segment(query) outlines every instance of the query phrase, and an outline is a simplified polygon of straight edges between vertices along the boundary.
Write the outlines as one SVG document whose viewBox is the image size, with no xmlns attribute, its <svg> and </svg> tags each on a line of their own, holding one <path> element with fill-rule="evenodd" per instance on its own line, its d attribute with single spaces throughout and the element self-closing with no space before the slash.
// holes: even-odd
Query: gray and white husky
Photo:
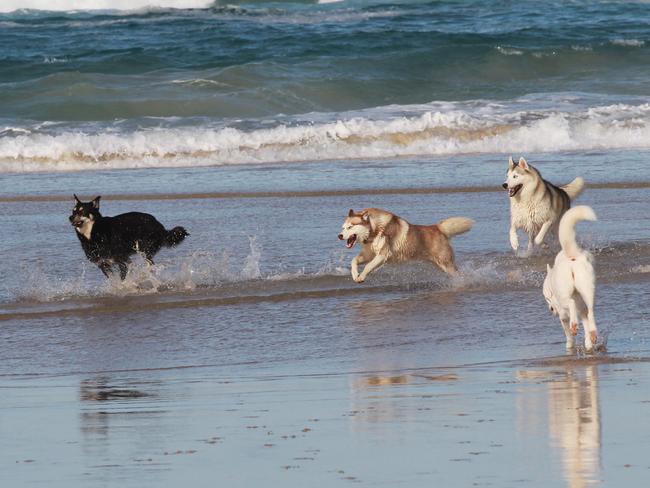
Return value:
<svg viewBox="0 0 650 488">
<path fill-rule="evenodd" d="M 529 235 L 528 252 L 532 251 L 534 245 L 541 246 L 547 233 L 551 229 L 557 236 L 557 227 L 562 216 L 570 207 L 572 201 L 580 195 L 584 187 L 584 181 L 581 177 L 577 177 L 569 184 L 559 187 L 543 179 L 541 173 L 535 168 L 527 163 L 523 156 L 516 164 L 510 156 L 506 181 L 502 185 L 508 192 L 510 198 L 511 222 L 509 235 L 512 248 L 517 252 L 519 245 L 517 230 L 522 229 Z"/>
</svg>

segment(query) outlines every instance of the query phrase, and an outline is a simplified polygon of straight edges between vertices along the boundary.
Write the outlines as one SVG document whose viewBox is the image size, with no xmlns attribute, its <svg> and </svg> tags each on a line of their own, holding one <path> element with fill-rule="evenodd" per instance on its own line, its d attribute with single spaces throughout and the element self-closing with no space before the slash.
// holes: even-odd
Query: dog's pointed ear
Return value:
<svg viewBox="0 0 650 488">
<path fill-rule="evenodd" d="M 522 157 L 520 157 L 518 165 L 524 170 L 529 170 L 530 168 L 526 160 Z"/>
<path fill-rule="evenodd" d="M 78 198 L 76 194 L 73 194 L 73 196 L 75 200 L 76 203 L 81 203 L 80 199 Z"/>
<path fill-rule="evenodd" d="M 511 155 L 509 158 L 509 169 L 513 169 L 515 166 L 515 164 Z"/>
<path fill-rule="evenodd" d="M 92 204 L 95 209 L 99 209 L 100 205 L 100 202 L 101 196 L 97 196 L 96 198 L 92 200 Z"/>
<path fill-rule="evenodd" d="M 362 215 L 362 220 L 365 222 L 369 222 L 370 220 L 370 216 L 368 212 L 364 212 Z"/>
<path fill-rule="evenodd" d="M 355 213 L 353 209 L 349 209 L 348 217 L 350 217 L 354 216 Z"/>
</svg>

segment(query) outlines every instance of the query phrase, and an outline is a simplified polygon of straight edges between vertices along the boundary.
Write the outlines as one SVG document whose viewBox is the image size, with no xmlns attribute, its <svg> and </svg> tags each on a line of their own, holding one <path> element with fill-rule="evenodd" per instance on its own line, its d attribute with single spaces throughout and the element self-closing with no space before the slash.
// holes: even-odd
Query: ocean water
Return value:
<svg viewBox="0 0 650 488">
<path fill-rule="evenodd" d="M 0 17 L 0 172 L 10 172 L 270 163 L 482 153 L 569 151 L 647 148 L 650 139 L 647 68 L 650 58 L 650 5 L 643 2 L 544 2 L 476 2 L 472 1 L 214 2 L 196 0 L 155 2 L 9 0 L 2 2 Z"/>
<path fill-rule="evenodd" d="M 650 4 L 644 2 L 368 1 L 229 2 L 198 0 L 3 0 L 0 4 L 0 467 L 6 486 L 113 487 L 176 486 L 192 478 L 194 486 L 340 486 L 356 483 L 414 486 L 642 486 L 647 478 L 647 423 L 650 341 Z M 599 220 L 578 225 L 580 244 L 594 255 L 598 285 L 596 312 L 601 348 L 596 354 L 565 350 L 560 322 L 549 313 L 540 291 L 546 267 L 558 249 L 555 243 L 529 256 L 515 255 L 508 244 L 509 200 L 502 187 L 509 155 L 525 157 L 558 185 L 582 175 L 588 186 L 578 203 L 593 206 Z M 422 262 L 385 266 L 359 285 L 348 276 L 352 251 L 336 238 L 348 210 L 374 206 L 388 209 L 414 223 L 429 224 L 457 214 L 476 220 L 472 231 L 453 240 L 460 275 L 451 279 Z M 75 193 L 85 200 L 101 194 L 103 215 L 139 211 L 153 213 L 167 228 L 183 224 L 191 234 L 178 248 L 161 250 L 151 267 L 137 256 L 126 280 L 107 279 L 85 258 L 68 220 Z"/>
</svg>

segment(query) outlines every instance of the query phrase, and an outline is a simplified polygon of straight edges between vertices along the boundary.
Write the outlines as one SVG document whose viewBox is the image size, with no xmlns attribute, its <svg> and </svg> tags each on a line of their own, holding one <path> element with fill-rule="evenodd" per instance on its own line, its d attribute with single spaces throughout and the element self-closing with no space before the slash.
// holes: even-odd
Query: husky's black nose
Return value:
<svg viewBox="0 0 650 488">
<path fill-rule="evenodd" d="M 502 186 L 503 189 L 508 189 L 508 185 L 507 183 L 503 183 Z"/>
<path fill-rule="evenodd" d="M 344 238 L 342 234 L 339 234 L 338 237 L 339 240 L 343 240 Z"/>
</svg>

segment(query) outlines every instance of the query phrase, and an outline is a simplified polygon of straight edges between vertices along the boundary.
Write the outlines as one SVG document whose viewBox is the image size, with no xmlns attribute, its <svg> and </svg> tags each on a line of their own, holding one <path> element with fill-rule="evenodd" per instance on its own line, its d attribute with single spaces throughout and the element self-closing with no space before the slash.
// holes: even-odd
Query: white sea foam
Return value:
<svg viewBox="0 0 650 488">
<path fill-rule="evenodd" d="M 0 4 L 0 12 L 11 12 L 24 9 L 54 11 L 102 10 L 134 10 L 151 7 L 166 8 L 176 8 L 180 9 L 191 8 L 204 8 L 210 6 L 214 0 L 3 0 Z"/>
<path fill-rule="evenodd" d="M 59 64 L 68 62 L 69 61 L 65 58 L 59 58 L 51 56 L 45 56 L 43 60 L 44 64 Z"/>
<path fill-rule="evenodd" d="M 615 39 L 611 40 L 612 44 L 620 46 L 635 47 L 642 47 L 645 45 L 645 41 L 636 39 Z"/>
<path fill-rule="evenodd" d="M 572 45 L 571 48 L 572 50 L 580 52 L 589 52 L 593 51 L 593 47 L 589 45 Z"/>
<path fill-rule="evenodd" d="M 544 152 L 607 149 L 650 148 L 650 104 L 631 105 L 619 104 L 576 109 L 558 103 L 564 110 L 550 109 L 530 110 L 494 104 L 459 105 L 451 103 L 412 107 L 388 107 L 381 112 L 371 111 L 338 115 L 314 114 L 311 121 L 306 116 L 269 126 L 268 121 L 251 122 L 252 129 L 223 126 L 159 127 L 120 132 L 119 127 L 111 126 L 91 133 L 62 129 L 60 125 L 41 125 L 37 128 L 15 128 L 0 139 L 0 172 L 15 172 L 154 167 L 191 166 L 312 161 L 359 158 L 385 158 L 428 155 L 447 155 L 475 153 Z"/>
<path fill-rule="evenodd" d="M 504 55 L 508 56 L 512 56 L 513 55 L 518 56 L 523 55 L 523 51 L 518 49 L 512 48 L 508 48 L 500 46 L 497 46 L 496 48 L 498 52 L 499 52 Z"/>
</svg>

